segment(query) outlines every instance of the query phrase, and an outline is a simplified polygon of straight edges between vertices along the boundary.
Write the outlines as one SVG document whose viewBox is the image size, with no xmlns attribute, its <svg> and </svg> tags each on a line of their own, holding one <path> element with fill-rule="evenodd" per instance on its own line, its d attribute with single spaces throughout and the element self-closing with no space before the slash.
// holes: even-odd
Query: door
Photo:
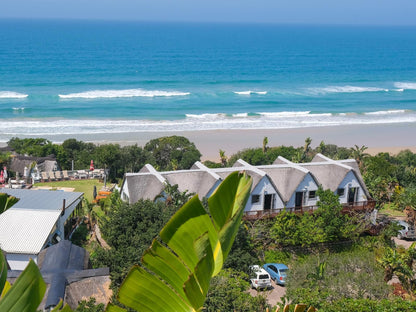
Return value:
<svg viewBox="0 0 416 312">
<path fill-rule="evenodd" d="M 356 187 L 351 187 L 353 188 L 349 188 L 348 195 L 348 202 L 349 204 L 353 204 L 356 200 L 355 201 L 356 197 L 357 189 Z"/>
<path fill-rule="evenodd" d="M 273 194 L 268 194 L 264 196 L 264 210 L 268 210 L 272 209 L 273 198 Z"/>
<path fill-rule="evenodd" d="M 302 207 L 303 199 L 303 192 L 296 192 L 295 199 L 295 207 Z"/>
</svg>

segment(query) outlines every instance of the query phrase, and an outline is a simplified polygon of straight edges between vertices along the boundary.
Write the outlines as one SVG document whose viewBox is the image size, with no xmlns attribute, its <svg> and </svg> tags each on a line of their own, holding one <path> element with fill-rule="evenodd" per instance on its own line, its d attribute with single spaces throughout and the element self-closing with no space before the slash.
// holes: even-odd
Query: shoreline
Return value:
<svg viewBox="0 0 416 312">
<path fill-rule="evenodd" d="M 148 141 L 159 137 L 177 135 L 186 137 L 195 144 L 202 155 L 201 160 L 219 161 L 219 149 L 224 150 L 227 157 L 242 149 L 262 147 L 263 138 L 268 136 L 268 146 L 272 147 L 284 145 L 298 147 L 304 145 L 304 141 L 309 136 L 312 140 L 311 147 L 317 147 L 322 140 L 327 144 L 333 144 L 344 147 L 360 146 L 365 145 L 369 154 L 376 154 L 380 152 L 388 152 L 396 155 L 400 150 L 409 149 L 416 153 L 416 140 L 413 135 L 416 131 L 416 123 L 398 123 L 396 124 L 381 124 L 334 126 L 315 127 L 307 128 L 275 129 L 211 130 L 187 131 L 121 133 L 64 135 L 55 135 L 33 136 L 45 138 L 55 143 L 60 143 L 67 139 L 72 138 L 86 142 L 91 142 L 97 144 L 120 144 L 121 146 L 132 145 L 144 146 Z M 0 143 L 4 147 L 7 143 Z M 22 139 L 30 136 L 21 136 Z"/>
</svg>

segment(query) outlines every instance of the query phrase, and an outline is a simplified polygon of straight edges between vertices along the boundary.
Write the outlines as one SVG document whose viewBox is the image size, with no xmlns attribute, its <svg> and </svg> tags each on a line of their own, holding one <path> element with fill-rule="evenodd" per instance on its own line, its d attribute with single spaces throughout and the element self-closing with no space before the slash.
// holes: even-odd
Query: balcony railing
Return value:
<svg viewBox="0 0 416 312">
<path fill-rule="evenodd" d="M 311 212 L 317 209 L 319 206 L 303 206 L 301 207 L 282 208 L 276 209 L 272 209 L 256 211 L 245 211 L 243 218 L 247 220 L 253 220 L 265 218 L 272 218 L 279 214 L 279 213 L 284 211 L 296 213 L 302 213 Z M 351 204 L 342 204 L 343 208 L 341 212 L 347 214 L 353 212 L 362 212 L 373 211 L 375 207 L 376 202 L 373 200 L 369 200 L 367 201 L 355 202 Z"/>
</svg>

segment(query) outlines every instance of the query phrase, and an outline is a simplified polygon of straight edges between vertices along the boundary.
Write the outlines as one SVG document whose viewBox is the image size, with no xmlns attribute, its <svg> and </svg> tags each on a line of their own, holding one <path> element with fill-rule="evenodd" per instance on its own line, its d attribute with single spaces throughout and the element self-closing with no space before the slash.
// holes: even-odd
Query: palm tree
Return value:
<svg viewBox="0 0 416 312">
<path fill-rule="evenodd" d="M 268 142 L 268 137 L 264 137 L 263 141 L 263 145 L 262 150 L 264 155 L 265 154 L 268 148 L 267 146 Z"/>
<path fill-rule="evenodd" d="M 359 166 L 360 170 L 363 169 L 363 161 L 365 157 L 369 156 L 369 154 L 364 151 L 368 149 L 368 147 L 363 145 L 360 148 L 358 145 L 354 145 L 354 147 L 350 149 L 353 157 L 357 162 Z"/>
<path fill-rule="evenodd" d="M 219 152 L 221 163 L 223 167 L 226 167 L 227 163 L 227 158 L 225 154 L 225 151 L 220 149 Z"/>
</svg>

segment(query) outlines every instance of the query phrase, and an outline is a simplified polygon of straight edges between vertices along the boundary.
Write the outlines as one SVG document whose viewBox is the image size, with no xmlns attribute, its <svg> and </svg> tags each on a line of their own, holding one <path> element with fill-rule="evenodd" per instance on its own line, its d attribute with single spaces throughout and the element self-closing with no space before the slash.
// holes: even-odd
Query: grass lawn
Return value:
<svg viewBox="0 0 416 312">
<path fill-rule="evenodd" d="M 65 187 L 74 188 L 76 192 L 82 192 L 84 193 L 84 197 L 90 202 L 92 202 L 93 198 L 93 193 L 94 185 L 95 185 L 97 189 L 97 193 L 104 185 L 103 183 L 100 183 L 98 179 L 87 179 L 83 180 L 78 180 L 58 181 L 52 182 L 38 183 L 34 184 L 35 187 L 46 186 L 54 188 L 61 187 Z"/>
<path fill-rule="evenodd" d="M 388 216 L 395 217 L 406 217 L 406 214 L 402 211 L 395 209 L 393 204 L 385 204 L 379 211 L 379 213 L 384 214 Z"/>
</svg>

